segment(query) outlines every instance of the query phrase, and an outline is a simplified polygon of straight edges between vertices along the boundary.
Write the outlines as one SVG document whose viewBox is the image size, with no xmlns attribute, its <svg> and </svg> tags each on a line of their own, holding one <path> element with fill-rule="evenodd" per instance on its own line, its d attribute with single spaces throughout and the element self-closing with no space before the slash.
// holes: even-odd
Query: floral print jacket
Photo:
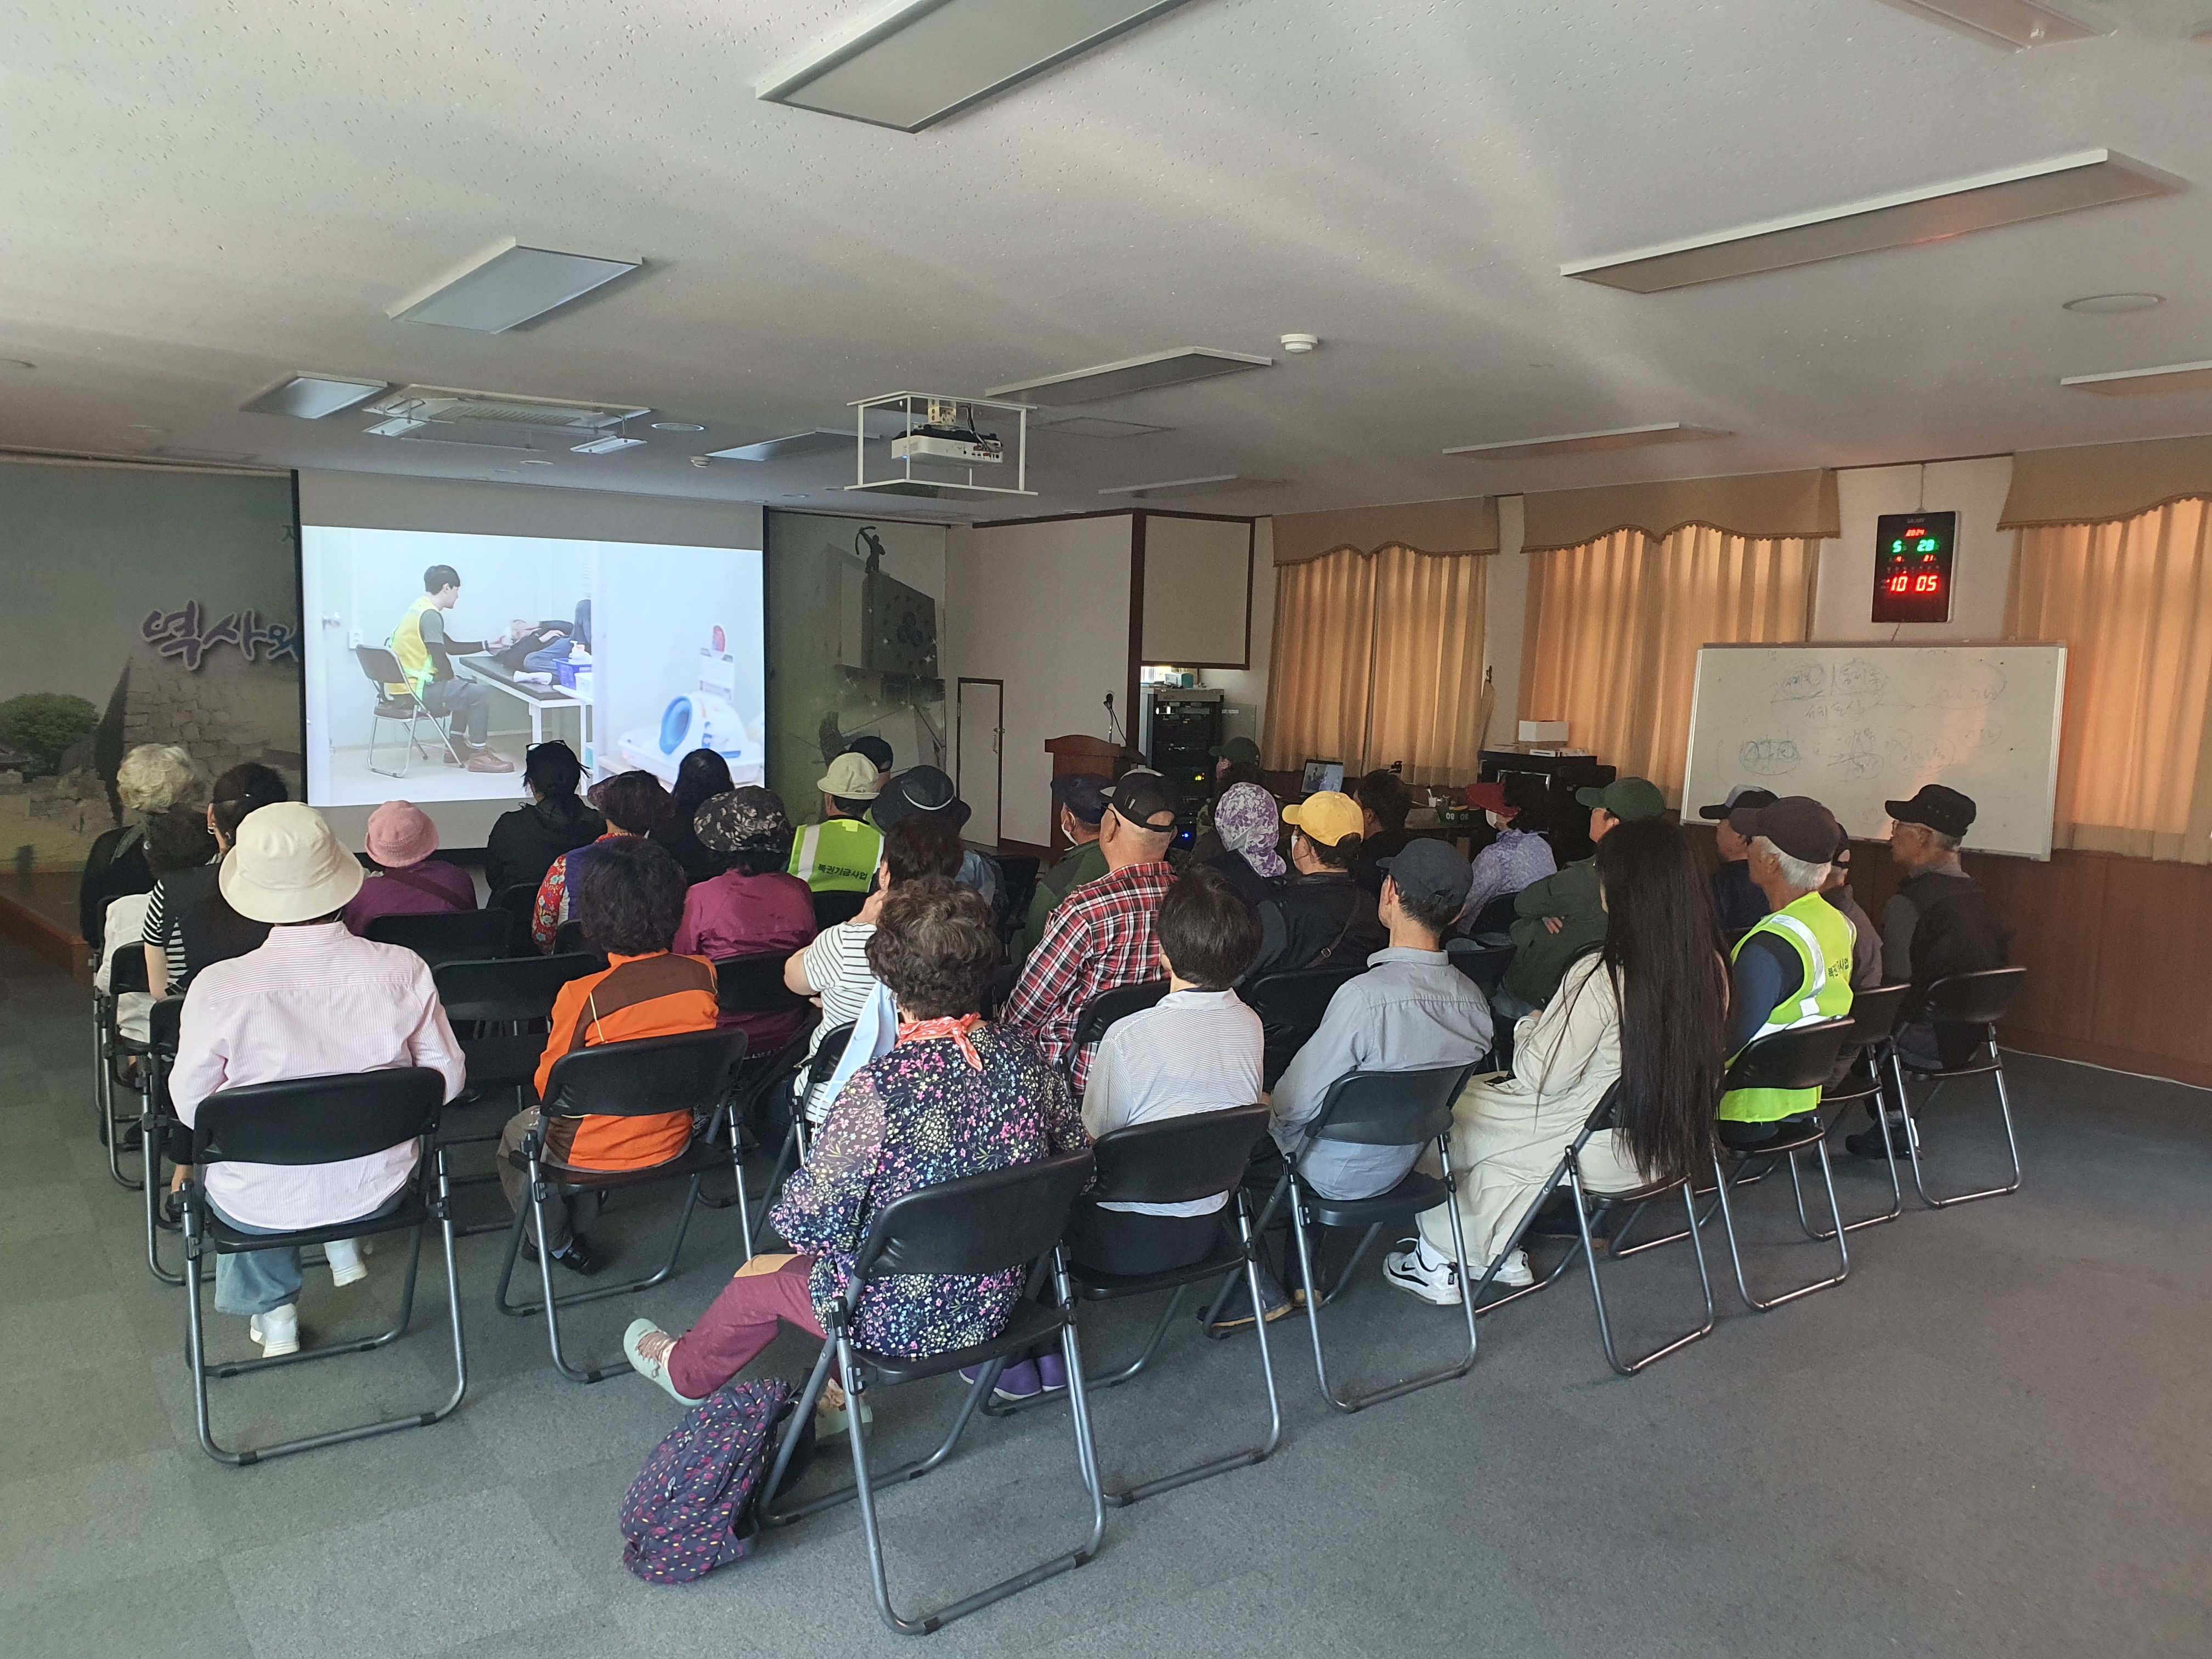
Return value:
<svg viewBox="0 0 2212 1659">
<path fill-rule="evenodd" d="M 817 1314 L 825 1327 L 842 1297 L 874 1212 L 912 1190 L 967 1176 L 1025 1163 L 1088 1145 L 1078 1102 L 1066 1082 L 1027 1034 L 984 1023 L 969 1033 L 980 1071 L 951 1036 L 904 1042 L 856 1073 L 837 1097 L 818 1133 L 805 1165 L 791 1178 L 771 1219 L 787 1242 L 816 1258 L 809 1285 Z M 1019 1269 L 984 1277 L 898 1276 L 876 1281 L 860 1301 L 854 1339 L 863 1348 L 893 1355 L 927 1356 L 987 1340 L 1003 1329 L 1025 1286 Z"/>
</svg>

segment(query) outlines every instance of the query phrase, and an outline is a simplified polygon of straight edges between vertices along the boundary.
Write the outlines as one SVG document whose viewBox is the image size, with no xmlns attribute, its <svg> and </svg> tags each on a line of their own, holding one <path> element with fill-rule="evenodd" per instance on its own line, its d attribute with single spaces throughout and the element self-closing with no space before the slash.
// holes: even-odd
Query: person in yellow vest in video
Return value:
<svg viewBox="0 0 2212 1659">
<path fill-rule="evenodd" d="M 823 822 L 804 828 L 795 838 L 787 869 L 815 891 L 867 892 L 882 858 L 882 833 L 865 817 L 879 793 L 877 764 L 865 754 L 849 750 L 833 758 L 817 786 L 822 794 Z"/>
<path fill-rule="evenodd" d="M 392 632 L 389 646 L 405 678 L 405 684 L 386 687 L 392 696 L 412 692 L 431 715 L 451 718 L 452 729 L 463 743 L 447 747 L 447 761 L 472 772 L 507 773 L 516 770 L 515 763 L 489 747 L 489 689 L 481 683 L 457 678 L 451 665 L 452 653 L 484 651 L 487 642 L 451 639 L 446 633 L 443 617 L 458 601 L 461 578 L 451 565 L 436 564 L 424 572 L 424 594 L 410 606 Z"/>
<path fill-rule="evenodd" d="M 1727 1050 L 1731 1059 L 1753 1040 L 1776 1031 L 1848 1015 L 1852 1003 L 1854 926 L 1820 891 L 1844 835 L 1830 810 L 1809 797 L 1786 797 L 1761 806 L 1735 808 L 1728 817 L 1729 826 L 1749 843 L 1748 874 L 1768 903 L 1769 913 L 1745 934 L 1733 952 Z M 1731 1148 L 1752 1148 L 1810 1124 L 1822 1091 L 1814 1090 L 1735 1090 L 1723 1095 L 1717 1110 L 1719 1139 Z"/>
</svg>

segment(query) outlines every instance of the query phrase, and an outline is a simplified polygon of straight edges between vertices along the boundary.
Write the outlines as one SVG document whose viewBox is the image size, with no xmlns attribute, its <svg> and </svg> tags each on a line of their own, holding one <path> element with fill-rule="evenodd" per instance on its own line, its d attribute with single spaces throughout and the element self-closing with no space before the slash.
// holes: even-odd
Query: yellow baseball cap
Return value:
<svg viewBox="0 0 2212 1659">
<path fill-rule="evenodd" d="M 1338 792 L 1321 792 L 1310 795 L 1301 803 L 1282 808 L 1281 820 L 1303 830 L 1309 839 L 1322 846 L 1334 847 L 1346 837 L 1364 835 L 1364 818 L 1362 808 L 1347 795 Z"/>
</svg>

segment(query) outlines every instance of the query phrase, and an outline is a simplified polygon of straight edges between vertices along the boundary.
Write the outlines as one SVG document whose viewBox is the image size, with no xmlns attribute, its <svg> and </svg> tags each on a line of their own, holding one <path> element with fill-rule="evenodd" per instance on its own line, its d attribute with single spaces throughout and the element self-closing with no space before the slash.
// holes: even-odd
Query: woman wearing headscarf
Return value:
<svg viewBox="0 0 2212 1659">
<path fill-rule="evenodd" d="M 1224 849 L 1204 862 L 1222 874 L 1231 889 L 1255 907 L 1279 889 L 1287 868 L 1278 847 L 1281 831 L 1277 802 L 1265 788 L 1255 783 L 1240 782 L 1225 790 L 1214 807 L 1213 825 Z"/>
</svg>

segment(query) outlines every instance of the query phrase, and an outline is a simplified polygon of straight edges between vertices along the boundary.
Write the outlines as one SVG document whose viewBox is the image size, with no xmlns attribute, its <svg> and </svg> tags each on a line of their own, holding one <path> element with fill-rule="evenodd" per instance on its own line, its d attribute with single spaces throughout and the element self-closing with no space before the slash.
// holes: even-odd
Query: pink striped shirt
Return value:
<svg viewBox="0 0 2212 1659">
<path fill-rule="evenodd" d="M 448 1102 L 460 1092 L 465 1079 L 462 1052 L 438 1001 L 428 967 L 412 951 L 356 938 L 340 922 L 273 928 L 264 945 L 242 957 L 210 964 L 194 977 L 184 1006 L 171 1093 L 179 1117 L 190 1126 L 202 1101 L 222 1089 L 313 1076 L 421 1066 L 442 1073 Z M 208 1195 L 226 1216 L 249 1225 L 281 1231 L 346 1221 L 374 1211 L 398 1190 L 416 1161 L 412 1142 L 362 1158 L 304 1168 L 224 1162 L 204 1171 Z"/>
</svg>

